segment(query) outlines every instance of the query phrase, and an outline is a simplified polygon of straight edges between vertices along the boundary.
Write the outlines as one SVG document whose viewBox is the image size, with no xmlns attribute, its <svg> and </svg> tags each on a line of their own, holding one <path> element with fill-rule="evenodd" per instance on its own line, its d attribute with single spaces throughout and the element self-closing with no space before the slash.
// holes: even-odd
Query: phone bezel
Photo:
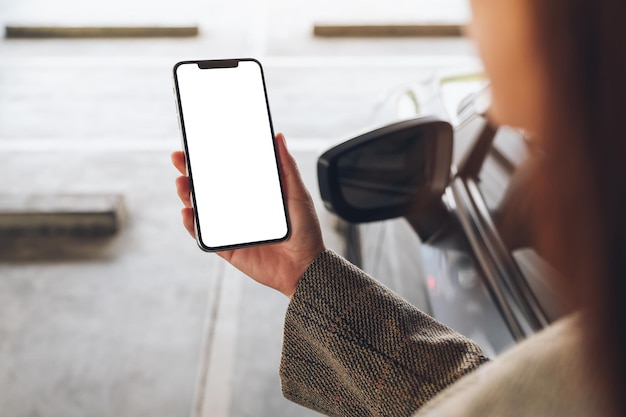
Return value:
<svg viewBox="0 0 626 417">
<path fill-rule="evenodd" d="M 187 172 L 190 183 L 190 198 L 194 214 L 194 229 L 198 246 L 205 252 L 216 252 L 279 243 L 288 239 L 291 234 L 291 226 L 278 151 L 276 146 L 275 135 L 267 91 L 264 70 L 262 64 L 255 58 L 235 58 L 231 59 L 187 60 L 176 63 L 173 68 L 174 93 L 176 100 L 176 106 L 183 150 L 185 157 Z M 240 62 L 253 62 L 258 66 L 262 82 L 264 97 L 271 135 L 271 139 L 283 206 L 284 216 L 287 230 L 284 236 L 274 239 L 240 243 L 214 247 L 206 245 L 203 240 L 200 225 L 194 186 L 193 171 L 191 166 L 180 93 L 177 71 L 182 65 L 196 65 L 201 69 L 211 70 L 217 68 L 236 68 Z"/>
</svg>

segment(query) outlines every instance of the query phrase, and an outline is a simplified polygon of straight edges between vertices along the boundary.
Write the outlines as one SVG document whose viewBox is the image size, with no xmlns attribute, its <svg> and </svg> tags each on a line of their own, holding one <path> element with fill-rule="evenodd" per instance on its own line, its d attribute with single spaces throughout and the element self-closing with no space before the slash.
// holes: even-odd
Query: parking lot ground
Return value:
<svg viewBox="0 0 626 417">
<path fill-rule="evenodd" d="M 7 238 L 0 240 L 3 253 L 0 263 L 0 401 L 1 415 L 89 416 L 192 415 L 196 402 L 202 400 L 205 415 L 246 415 L 254 409 L 262 415 L 296 415 L 280 394 L 277 371 L 284 311 L 288 300 L 242 276 L 215 255 L 201 252 L 180 225 L 179 204 L 172 185 L 176 174 L 169 161 L 169 149 L 78 150 L 57 148 L 53 151 L 23 150 L 0 153 L 3 178 L 0 194 L 58 194 L 123 193 L 129 216 L 118 236 L 106 238 Z M 316 154 L 311 149 L 295 152 L 305 172 L 309 172 Z M 222 396 L 198 391 L 206 382 L 222 388 Z M 327 235 L 327 244 L 340 252 L 340 240 Z M 327 232 L 333 230 L 332 217 L 321 215 Z M 221 408 L 223 414 L 205 412 Z"/>
<path fill-rule="evenodd" d="M 202 253 L 182 229 L 173 183 L 176 174 L 169 161 L 169 153 L 180 145 L 171 84 L 171 65 L 182 59 L 254 56 L 264 63 L 274 126 L 284 133 L 317 204 L 327 245 L 341 253 L 342 241 L 335 229 L 336 220 L 322 208 L 317 192 L 315 166 L 318 152 L 354 133 L 393 119 L 393 97 L 407 84 L 431 79 L 439 71 L 476 66 L 473 47 L 464 39 L 322 39 L 311 36 L 314 23 L 395 22 L 447 19 L 455 22 L 467 18 L 463 0 L 391 0 L 387 2 L 265 0 L 149 2 L 145 0 L 115 0 L 94 3 L 75 0 L 5 0 L 0 3 L 0 24 L 192 24 L 200 26 L 199 36 L 187 39 L 94 39 L 0 40 L 0 194 L 122 194 L 129 217 L 116 237 L 0 240 L 0 417 L 143 416 L 306 416 L 315 414 L 285 401 L 281 395 L 277 372 L 286 299 L 244 277 L 215 256 Z"/>
</svg>

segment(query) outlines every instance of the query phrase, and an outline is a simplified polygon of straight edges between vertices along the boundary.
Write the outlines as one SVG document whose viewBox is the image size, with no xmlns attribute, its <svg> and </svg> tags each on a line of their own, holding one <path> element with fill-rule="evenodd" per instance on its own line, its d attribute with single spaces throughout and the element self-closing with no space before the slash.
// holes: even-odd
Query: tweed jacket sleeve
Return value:
<svg viewBox="0 0 626 417">
<path fill-rule="evenodd" d="M 283 393 L 290 400 L 330 416 L 409 416 L 446 387 L 487 361 L 479 347 L 408 303 L 341 257 L 330 251 L 326 251 L 317 257 L 304 274 L 288 308 L 285 321 L 283 348 L 280 371 Z"/>
</svg>

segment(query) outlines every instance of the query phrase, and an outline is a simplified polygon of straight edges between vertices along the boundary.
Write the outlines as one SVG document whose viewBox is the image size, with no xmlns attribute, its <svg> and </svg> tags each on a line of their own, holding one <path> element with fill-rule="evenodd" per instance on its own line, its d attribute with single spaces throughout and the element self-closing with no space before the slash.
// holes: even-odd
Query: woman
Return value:
<svg viewBox="0 0 626 417">
<path fill-rule="evenodd" d="M 491 83 L 493 98 L 491 117 L 499 123 L 526 129 L 545 153 L 536 175 L 537 202 L 533 218 L 534 237 L 540 250 L 565 277 L 558 285 L 575 313 L 488 364 L 477 346 L 421 313 L 325 248 L 312 203 L 281 135 L 276 136 L 294 234 L 282 244 L 219 253 L 225 259 L 256 280 L 292 298 L 287 314 L 281 376 L 286 397 L 329 415 L 365 415 L 518 416 L 626 415 L 626 362 L 620 353 L 626 352 L 626 288 L 626 220 L 626 138 L 619 125 L 626 92 L 626 55 L 621 44 L 626 38 L 626 1 L 616 0 L 472 0 L 473 20 L 470 28 Z M 178 193 L 186 207 L 182 212 L 184 226 L 193 236 L 193 214 L 190 208 L 188 179 L 184 176 L 177 179 Z M 172 162 L 185 174 L 182 152 L 174 153 Z"/>
</svg>

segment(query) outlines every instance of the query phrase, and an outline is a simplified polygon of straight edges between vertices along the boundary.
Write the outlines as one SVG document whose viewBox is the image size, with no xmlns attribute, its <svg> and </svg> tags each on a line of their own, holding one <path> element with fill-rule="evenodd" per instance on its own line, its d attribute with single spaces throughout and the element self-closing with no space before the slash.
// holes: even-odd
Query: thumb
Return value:
<svg viewBox="0 0 626 417">
<path fill-rule="evenodd" d="M 281 132 L 276 135 L 276 142 L 278 150 L 280 164 L 282 173 L 282 177 L 285 183 L 286 192 L 288 197 L 295 198 L 302 198 L 307 199 L 308 195 L 300 174 L 299 170 L 294 157 L 288 151 L 285 138 Z"/>
</svg>

